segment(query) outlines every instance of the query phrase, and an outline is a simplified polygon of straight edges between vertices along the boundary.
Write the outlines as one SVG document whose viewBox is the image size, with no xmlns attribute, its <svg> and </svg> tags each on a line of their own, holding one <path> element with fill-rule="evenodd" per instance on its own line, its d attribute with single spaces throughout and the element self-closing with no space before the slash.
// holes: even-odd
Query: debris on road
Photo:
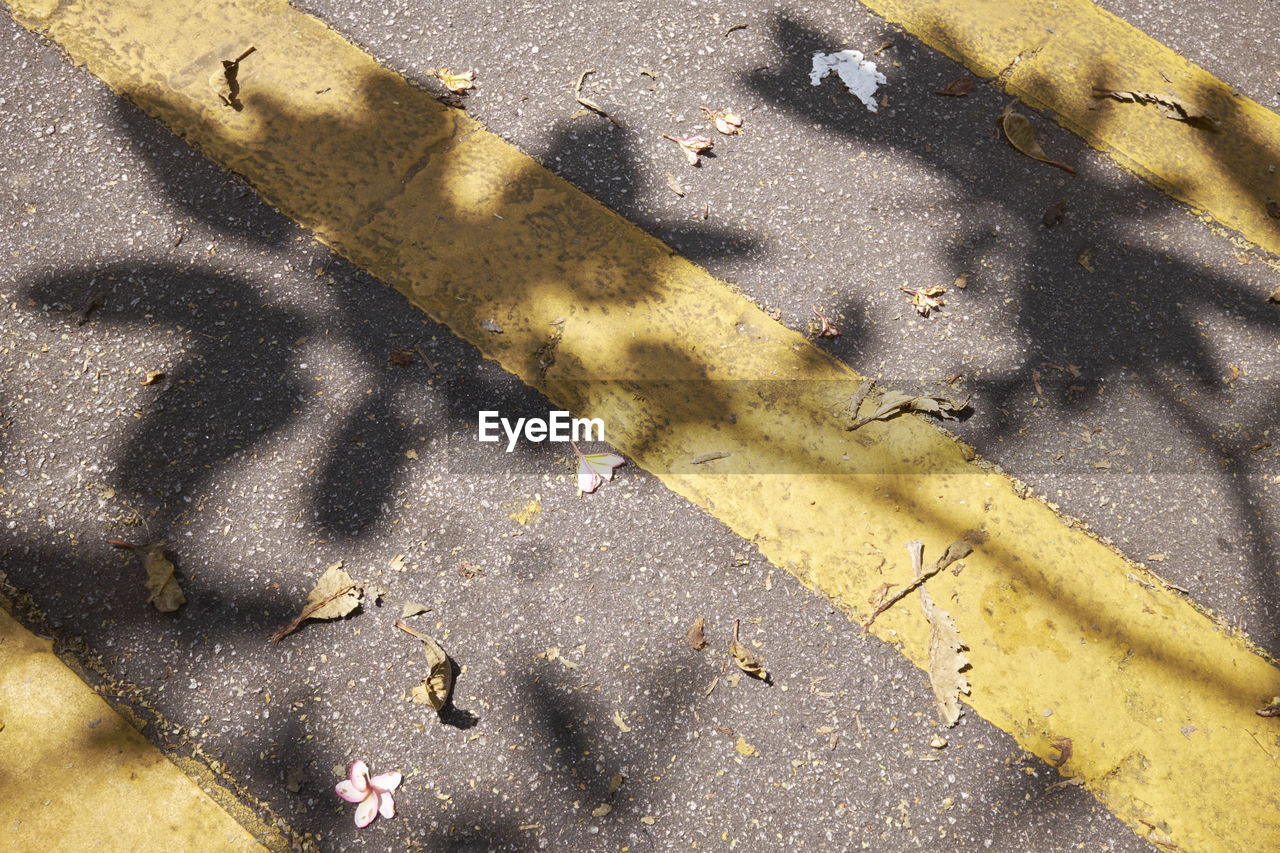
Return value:
<svg viewBox="0 0 1280 853">
<path fill-rule="evenodd" d="M 970 693 L 970 686 L 963 672 L 970 664 L 963 651 L 966 647 L 951 614 L 934 604 L 927 590 L 920 586 L 920 596 L 923 612 L 930 625 L 929 658 L 929 677 L 935 696 L 937 710 L 945 725 L 951 727 L 958 722 L 963 712 L 958 695 Z M 922 561 L 923 541 L 918 539 L 908 543 L 915 577 L 922 580 Z M 971 549 L 966 543 L 960 542 L 952 545 L 944 555 L 944 559 L 959 547 L 966 555 Z"/>
<path fill-rule="evenodd" d="M 751 677 L 762 681 L 767 684 L 771 684 L 771 678 L 760 658 L 753 653 L 739 641 L 739 630 L 740 624 L 739 620 L 735 620 L 733 632 L 733 638 L 729 650 L 738 668 Z"/>
<path fill-rule="evenodd" d="M 454 73 L 448 68 L 440 68 L 435 71 L 435 75 L 448 90 L 456 95 L 474 89 L 475 70 L 458 73 Z"/>
<path fill-rule="evenodd" d="M 1026 117 L 1014 111 L 1010 104 L 1001 114 L 999 118 L 1000 124 L 1009 143 L 1024 155 L 1074 174 L 1075 170 L 1072 166 L 1049 158 L 1036 140 L 1034 130 Z"/>
<path fill-rule="evenodd" d="M 703 135 L 695 135 L 687 137 L 677 137 L 664 133 L 662 137 L 677 143 L 691 166 L 700 166 L 700 155 L 712 150 L 714 142 L 710 137 Z"/>
<path fill-rule="evenodd" d="M 574 90 L 575 100 L 578 104 L 603 116 L 617 127 L 621 128 L 624 126 L 622 122 L 594 101 L 583 97 L 582 94 L 582 89 L 585 79 L 588 75 L 596 72 L 596 69 L 588 69 L 583 71 L 578 80 Z"/>
<path fill-rule="evenodd" d="M 364 592 L 362 586 L 356 583 L 342 567 L 344 561 L 340 560 L 327 568 L 307 597 L 302 611 L 295 620 L 272 635 L 272 641 L 278 642 L 296 630 L 301 624 L 309 619 L 328 620 L 342 618 L 353 612 L 360 606 Z"/>
<path fill-rule="evenodd" d="M 126 548 L 132 551 L 139 560 L 147 576 L 146 587 L 151 593 L 148 600 L 158 611 L 168 613 L 177 611 L 187 601 L 175 577 L 175 565 L 164 556 L 165 542 L 155 542 L 142 545 L 134 545 L 123 540 L 109 539 L 108 544 L 120 548 Z"/>
<path fill-rule="evenodd" d="M 569 442 L 577 460 L 577 486 L 580 493 L 593 493 L 603 482 L 612 480 L 615 468 L 625 464 L 625 460 L 620 456 L 611 453 L 591 454 L 583 454 L 574 442 Z"/>
<path fill-rule="evenodd" d="M 957 419 L 957 413 L 969 407 L 968 400 L 958 403 L 948 398 L 925 395 L 908 395 L 901 392 L 888 392 L 882 399 L 879 407 L 870 415 L 862 418 L 847 426 L 846 430 L 853 431 L 873 420 L 884 420 L 907 411 L 916 411 L 936 415 L 944 419 Z"/>
<path fill-rule="evenodd" d="M 743 120 L 740 114 L 727 110 L 718 110 L 714 111 L 706 107 L 700 108 L 708 115 L 715 127 L 721 134 L 728 135 L 740 134 Z"/>
<path fill-rule="evenodd" d="M 922 289 L 899 287 L 903 292 L 907 294 L 912 307 L 922 316 L 927 318 L 931 311 L 942 307 L 946 304 L 940 297 L 945 294 L 945 289 L 940 285 L 935 285 Z"/>
<path fill-rule="evenodd" d="M 447 655 L 431 636 L 416 630 L 401 619 L 395 622 L 395 627 L 419 639 L 423 644 L 428 664 L 430 668 L 428 676 L 418 685 L 411 690 L 412 701 L 418 704 L 428 704 L 437 712 L 442 711 L 448 703 L 453 685 L 453 676 L 452 665 Z"/>
<path fill-rule="evenodd" d="M 856 97 L 872 112 L 877 112 L 878 108 L 874 96 L 879 85 L 887 84 L 887 78 L 878 70 L 875 62 L 866 59 L 859 50 L 845 50 L 829 54 L 818 52 L 813 55 L 813 63 L 810 79 L 811 85 L 818 86 L 828 74 L 835 72 L 852 95 Z"/>
<path fill-rule="evenodd" d="M 832 322 L 815 306 L 811 310 L 819 322 L 816 330 L 812 324 L 810 328 L 811 333 L 816 332 L 817 336 L 823 338 L 832 338 L 839 337 L 842 333 L 839 327 Z"/>
<path fill-rule="evenodd" d="M 698 651 L 705 649 L 708 645 L 704 635 L 704 617 L 699 617 L 688 630 L 687 635 L 688 641 L 693 650 Z"/>
<path fill-rule="evenodd" d="M 1217 119 L 1206 113 L 1169 94 L 1163 95 L 1151 92 L 1115 90 L 1096 86 L 1091 89 L 1094 98 L 1110 98 L 1121 102 L 1154 105 L 1158 106 L 1166 118 L 1183 122 L 1199 129 L 1217 131 L 1219 123 Z"/>
<path fill-rule="evenodd" d="M 964 97 L 973 91 L 975 87 L 974 80 L 966 75 L 964 75 L 949 82 L 943 89 L 935 90 L 936 94 L 954 97 Z"/>
<path fill-rule="evenodd" d="M 880 600 L 872 602 L 878 605 L 863 629 L 863 634 L 868 633 L 871 626 L 879 615 L 912 592 L 919 588 L 928 580 L 955 562 L 972 553 L 972 546 L 964 540 L 958 540 L 949 546 L 930 569 L 922 574 L 917 573 L 916 579 L 890 598 L 887 591 L 896 584 L 884 584 L 873 598 Z M 911 542 L 907 546 L 911 550 Z"/>
</svg>

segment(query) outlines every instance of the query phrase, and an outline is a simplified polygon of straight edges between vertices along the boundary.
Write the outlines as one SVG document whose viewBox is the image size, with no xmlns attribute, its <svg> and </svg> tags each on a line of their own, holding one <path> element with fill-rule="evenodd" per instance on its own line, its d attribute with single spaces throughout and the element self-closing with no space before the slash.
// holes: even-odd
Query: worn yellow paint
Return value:
<svg viewBox="0 0 1280 853">
<path fill-rule="evenodd" d="M 948 572 L 929 583 L 971 648 L 972 708 L 1037 755 L 1052 757 L 1054 737 L 1071 737 L 1075 750 L 1064 768 L 1141 833 L 1197 850 L 1280 847 L 1280 741 L 1276 726 L 1252 713 L 1264 698 L 1280 692 L 1280 671 L 1114 551 L 1064 524 L 1046 505 L 1019 497 L 1006 476 L 971 463 L 973 453 L 913 416 L 845 432 L 845 408 L 860 377 L 666 247 L 554 176 L 459 112 L 446 109 L 283 0 L 63 2 L 44 15 L 31 0 L 9 0 L 22 22 L 49 35 L 91 71 L 221 163 L 247 177 L 263 196 L 562 407 L 604 421 L 610 442 L 855 616 L 868 616 L 867 598 L 882 583 L 910 579 L 905 542 L 921 536 L 930 558 L 960 536 L 978 546 L 958 576 Z M 874 629 L 922 667 L 927 663 L 927 626 L 910 599 L 883 615 Z M 223 108 L 208 87 L 209 72 L 250 45 L 258 49 L 240 69 L 244 111 Z M 691 460 L 712 453 L 732 454 L 700 465 Z M 504 333 L 483 330 L 494 319 Z"/>
<path fill-rule="evenodd" d="M 53 654 L 50 642 L 33 635 L 0 608 L 0 802 L 4 803 L 3 848 L 11 851 L 90 850 L 113 851 L 264 851 L 261 844 Z"/>
<path fill-rule="evenodd" d="M 860 0 L 866 6 L 984 77 L 1000 77 L 1008 93 L 1043 111 L 1136 174 L 1240 233 L 1261 248 L 1280 255 L 1280 221 L 1267 214 L 1267 200 L 1280 201 L 1280 116 L 1232 90 L 1231 86 L 1088 0 Z M 1158 108 L 1092 97 L 1093 86 L 1174 96 L 1219 121 L 1215 132 L 1165 118 Z"/>
</svg>

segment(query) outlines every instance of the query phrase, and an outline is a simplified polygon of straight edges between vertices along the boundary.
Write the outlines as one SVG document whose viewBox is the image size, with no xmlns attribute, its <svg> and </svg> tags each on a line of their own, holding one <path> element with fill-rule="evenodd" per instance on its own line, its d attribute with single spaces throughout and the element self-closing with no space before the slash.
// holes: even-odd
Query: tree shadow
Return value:
<svg viewBox="0 0 1280 853">
<path fill-rule="evenodd" d="M 1245 529 L 1225 550 L 1244 552 L 1254 594 L 1264 605 L 1248 609 L 1260 629 L 1270 624 L 1262 610 L 1280 605 L 1280 582 L 1273 569 L 1279 554 L 1268 541 L 1280 519 L 1262 487 L 1263 477 L 1250 449 L 1280 417 L 1280 398 L 1266 386 L 1242 404 L 1225 378 L 1231 376 L 1227 358 L 1209 348 L 1203 330 L 1206 315 L 1227 319 L 1246 335 L 1280 331 L 1280 320 L 1256 293 L 1175 253 L 1134 244 L 1132 228 L 1144 218 L 1126 187 L 1101 169 L 1082 166 L 1073 177 L 1014 152 L 999 135 L 995 119 L 1003 103 L 982 87 L 964 99 L 935 95 L 958 70 L 946 57 L 916 51 L 911 68 L 895 69 L 891 95 L 895 108 L 870 117 L 823 92 L 823 87 L 795 87 L 795 80 L 807 77 L 809 58 L 840 40 L 787 13 L 772 21 L 772 38 L 782 61 L 778 66 L 743 74 L 744 84 L 767 101 L 809 122 L 818 122 L 865 147 L 902 152 L 943 177 L 960 205 L 1004 211 L 1027 224 L 1022 236 L 1026 251 L 1008 256 L 1013 245 L 983 220 L 962 222 L 945 255 L 953 276 L 983 270 L 985 258 L 1004 252 L 1011 268 L 1021 270 L 1012 300 L 1017 332 L 1029 341 L 1016 365 L 997 367 L 967 382 L 979 410 L 1001 413 L 981 431 L 961 433 L 985 454 L 999 459 L 1002 442 L 1016 446 L 1026 420 L 1007 413 L 1047 402 L 1066 423 L 1104 408 L 1103 392 L 1128 387 L 1151 401 L 1180 445 L 1195 447 L 1217 461 L 1215 481 Z M 1195 133 L 1217 161 L 1231 168 L 1236 151 L 1261 143 L 1165 121 L 1171 133 Z M 1176 476 L 1183 468 L 1162 454 L 1125 460 L 1135 474 Z M 1228 122 L 1239 109 L 1228 90 L 1196 93 Z M 1264 189 L 1255 176 L 1231 173 L 1243 197 L 1262 208 Z M 1061 199 L 1067 201 L 1065 221 L 1051 228 L 1040 222 L 1047 208 Z M 1130 105 L 1114 104 L 1091 113 L 1097 130 Z M 1280 636 L 1255 630 L 1252 639 L 1273 654 L 1280 653 Z M 1125 69 L 1097 68 L 1096 79 L 1123 79 Z M 1112 212 L 1100 220 L 1079 218 L 1083 209 Z M 1229 407 L 1239 424 L 1229 425 L 1221 413 Z M 978 280 L 968 292 L 979 293 L 991 283 Z M 934 22 L 944 40 L 947 36 L 946 22 Z M 1084 377 L 1075 379 L 1063 369 L 1069 365 Z M 1023 87 L 1049 86 L 1051 81 L 1032 81 Z M 974 138 L 991 142 L 973 149 Z M 1215 590 L 1194 589 L 1198 597 Z"/>
</svg>

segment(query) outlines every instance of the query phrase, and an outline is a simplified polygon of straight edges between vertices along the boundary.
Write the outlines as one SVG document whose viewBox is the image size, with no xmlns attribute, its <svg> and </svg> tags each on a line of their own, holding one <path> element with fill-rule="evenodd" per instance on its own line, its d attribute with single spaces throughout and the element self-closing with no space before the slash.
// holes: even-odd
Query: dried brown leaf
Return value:
<svg viewBox="0 0 1280 853">
<path fill-rule="evenodd" d="M 920 597 L 923 611 L 930 625 L 929 660 L 929 674 L 939 714 L 945 726 L 955 726 L 963 712 L 959 699 L 960 694 L 969 694 L 970 686 L 962 671 L 970 665 L 963 651 L 966 647 L 960 636 L 953 617 L 935 604 L 925 588 L 920 587 Z M 922 540 L 913 540 L 908 546 L 916 579 L 922 577 Z"/>
<path fill-rule="evenodd" d="M 145 372 L 140 384 L 146 386 L 156 384 L 165 378 L 165 372 L 161 370 L 150 370 Z"/>
<path fill-rule="evenodd" d="M 402 367 L 407 366 L 412 362 L 414 354 L 414 349 L 393 349 L 388 359 L 390 366 Z"/>
<path fill-rule="evenodd" d="M 145 584 L 150 594 L 148 602 L 161 612 L 174 612 L 187 602 L 175 576 L 175 565 L 164 556 L 164 542 L 155 542 L 142 545 L 133 545 L 122 540 L 107 540 L 110 545 L 130 549 L 139 560 L 147 576 Z"/>
<path fill-rule="evenodd" d="M 678 196 L 683 197 L 686 195 L 686 190 L 680 182 L 678 178 L 669 173 L 666 176 L 666 182 L 668 187 Z"/>
<path fill-rule="evenodd" d="M 428 704 L 437 712 L 443 710 L 448 703 L 453 686 L 453 671 L 452 664 L 447 655 L 431 636 L 412 628 L 405 622 L 398 620 L 394 625 L 416 637 L 422 642 L 429 668 L 429 675 L 410 691 L 412 701 L 418 704 Z"/>
<path fill-rule="evenodd" d="M 272 639 L 277 642 L 294 631 L 307 619 L 331 620 L 347 616 L 360 605 L 363 595 L 363 589 L 355 583 L 343 568 L 341 559 L 327 568 L 308 595 L 301 612 L 289 625 L 272 635 Z"/>
<path fill-rule="evenodd" d="M 810 330 L 816 332 L 818 337 L 825 338 L 832 338 L 839 337 L 842 333 L 839 327 L 835 324 L 824 314 L 816 307 L 810 308 L 818 321 L 817 326 L 811 325 Z"/>
<path fill-rule="evenodd" d="M 854 422 L 845 429 L 850 430 L 857 429 L 873 420 L 886 420 L 903 412 L 916 411 L 934 415 L 946 419 L 957 419 L 958 413 L 968 408 L 968 399 L 958 403 L 948 398 L 925 395 L 913 396 L 890 390 L 883 396 L 879 405 L 873 413 Z"/>
<path fill-rule="evenodd" d="M 1073 743 L 1071 737 L 1053 737 L 1050 744 L 1058 751 L 1058 755 L 1049 761 L 1054 767 L 1061 768 L 1070 760 L 1073 754 Z"/>
<path fill-rule="evenodd" d="M 1280 304 L 1280 288 L 1278 288 L 1269 295 L 1267 300 L 1269 303 L 1273 303 Z"/>
<path fill-rule="evenodd" d="M 459 73 L 455 73 L 446 68 L 438 68 L 435 73 L 437 77 L 451 93 L 458 94 L 474 88 L 475 71 L 471 70 Z"/>
<path fill-rule="evenodd" d="M 1151 92 L 1115 90 L 1096 86 L 1091 90 L 1094 98 L 1109 98 L 1122 102 L 1155 105 L 1160 107 L 1166 118 L 1183 122 L 1199 129 L 1215 131 L 1220 127 L 1217 119 L 1170 94 L 1160 94 Z"/>
<path fill-rule="evenodd" d="M 900 287 L 902 291 L 908 295 L 910 303 L 921 316 L 928 317 L 931 311 L 942 307 L 946 304 L 940 297 L 945 294 L 945 289 L 940 285 L 934 285 L 928 288 L 923 289 Z"/>
<path fill-rule="evenodd" d="M 966 75 L 951 80 L 942 90 L 936 90 L 937 94 L 955 97 L 963 97 L 972 92 L 975 86 L 974 80 Z"/>
<path fill-rule="evenodd" d="M 418 615 L 430 612 L 431 608 L 425 605 L 415 601 L 409 601 L 402 606 L 401 619 L 409 618 Z"/>
<path fill-rule="evenodd" d="M 729 650 L 738 668 L 748 675 L 767 683 L 770 681 L 770 677 L 760 658 L 753 653 L 739 641 L 739 620 L 735 620 L 733 638 Z"/>
<path fill-rule="evenodd" d="M 691 647 L 695 650 L 701 650 L 706 648 L 707 644 L 704 634 L 704 618 L 699 616 L 688 630 L 687 635 L 688 641 Z"/>
<path fill-rule="evenodd" d="M 1036 140 L 1034 131 L 1029 120 L 1024 116 L 1008 107 L 1000 115 L 1000 124 L 1009 143 L 1026 156 L 1057 167 L 1074 174 L 1074 168 L 1067 164 L 1052 160 L 1047 156 Z"/>
</svg>

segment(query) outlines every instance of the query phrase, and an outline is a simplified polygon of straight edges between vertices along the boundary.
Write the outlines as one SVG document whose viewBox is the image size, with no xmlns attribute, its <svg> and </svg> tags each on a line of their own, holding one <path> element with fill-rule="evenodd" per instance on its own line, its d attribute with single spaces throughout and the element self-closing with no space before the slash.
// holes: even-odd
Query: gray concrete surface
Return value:
<svg viewBox="0 0 1280 853">
<path fill-rule="evenodd" d="M 323 247 L 37 39 L 4 21 L 0 92 L 0 247 L 7 318 L 0 326 L 0 565 L 37 627 L 101 658 L 112 680 L 164 715 L 146 733 L 180 754 L 196 742 L 254 797 L 324 849 L 787 849 L 1130 850 L 1147 846 L 1076 787 L 1046 791 L 1057 773 L 969 714 L 941 751 L 926 678 L 711 520 L 630 466 L 596 495 L 578 498 L 558 447 L 522 447 L 510 455 L 473 439 L 478 408 L 542 415 L 546 403 Z M 818 11 L 760 4 L 459 5 L 445 13 L 416 4 L 309 6 L 391 66 L 422 82 L 440 65 L 478 69 L 469 111 L 498 133 L 803 329 L 816 305 L 844 327 L 830 351 L 893 385 L 937 390 L 959 372 L 976 414 L 956 430 L 989 457 L 1138 558 L 1163 553 L 1158 570 L 1275 652 L 1278 448 L 1249 449 L 1275 437 L 1280 310 L 1264 302 L 1278 275 L 1044 120 L 1033 118 L 1049 153 L 1078 166 L 1075 178 L 1022 158 L 997 138 L 994 120 L 1007 99 L 983 85 L 965 100 L 933 95 L 958 69 L 853 5 Z M 316 575 L 336 560 L 387 595 L 347 621 L 307 625 L 276 647 L 266 637 L 293 617 Z M 358 832 L 333 792 L 334 767 L 357 757 L 407 773 L 396 818 Z M 418 643 L 391 626 L 410 599 L 434 608 L 415 623 L 435 634 L 459 666 L 455 710 L 440 719 L 405 698 L 425 671 Z M 886 105 L 871 115 L 830 80 L 810 88 L 807 65 L 814 50 L 875 49 L 885 40 Z M 106 540 L 167 539 L 190 602 L 174 617 L 151 612 L 133 559 Z M 701 105 L 743 111 L 746 128 L 694 171 L 661 133 L 706 132 Z M 777 682 L 728 684 L 727 634 L 738 618 Z M 948 285 L 963 273 L 969 284 L 928 320 L 914 315 L 897 286 Z M 587 92 L 625 123 L 574 114 L 573 84 L 588 67 Z M 706 617 L 712 649 L 694 653 L 683 636 L 695 617 Z M 1043 209 L 1065 198 L 1064 222 L 1045 229 Z M 408 367 L 388 364 L 392 349 L 416 349 Z M 103 300 L 82 325 L 77 314 L 95 294 Z M 164 370 L 159 384 L 139 385 L 145 370 Z M 1079 379 L 1043 363 L 1078 366 Z M 1095 273 L 1076 262 L 1089 248 Z"/>
</svg>

